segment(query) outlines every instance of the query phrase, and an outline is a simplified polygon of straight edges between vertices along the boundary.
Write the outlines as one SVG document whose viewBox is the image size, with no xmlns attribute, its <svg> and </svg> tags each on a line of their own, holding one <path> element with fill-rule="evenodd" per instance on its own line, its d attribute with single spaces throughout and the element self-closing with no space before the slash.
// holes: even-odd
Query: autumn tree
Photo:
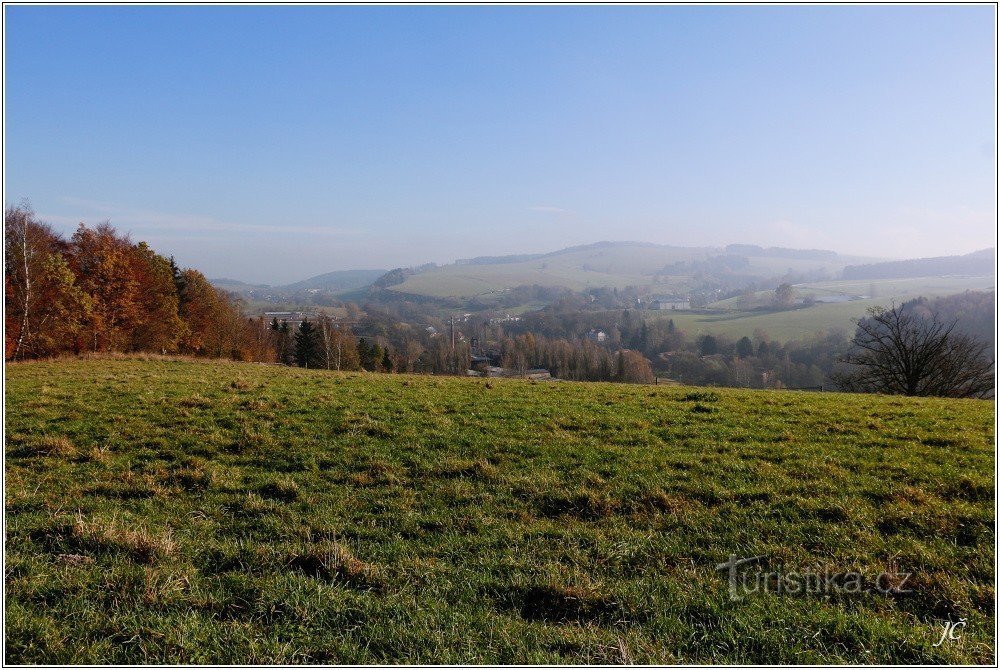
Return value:
<svg viewBox="0 0 1000 670">
<path fill-rule="evenodd" d="M 140 242 L 132 253 L 133 273 L 142 289 L 138 298 L 140 314 L 132 333 L 130 349 L 142 351 L 159 351 L 164 353 L 177 351 L 179 344 L 187 329 L 179 314 L 179 298 L 172 261 L 153 252 L 145 242 Z"/>
<path fill-rule="evenodd" d="M 92 229 L 81 223 L 71 239 L 69 253 L 70 263 L 80 287 L 90 300 L 92 305 L 87 323 L 88 347 L 94 351 L 126 351 L 131 348 L 132 334 L 142 318 L 142 288 L 132 261 L 132 245 L 126 236 L 119 236 L 108 223 L 102 223 Z"/>
<path fill-rule="evenodd" d="M 175 285 L 181 289 L 178 295 L 178 313 L 185 325 L 181 345 L 182 351 L 197 355 L 207 355 L 218 350 L 217 323 L 218 314 L 222 306 L 218 292 L 198 270 L 184 269 L 175 280 Z"/>
<path fill-rule="evenodd" d="M 633 350 L 619 350 L 617 358 L 617 372 L 616 377 L 617 381 L 632 383 L 653 383 L 654 377 L 651 364 L 641 353 Z"/>
<path fill-rule="evenodd" d="M 76 283 L 76 278 L 62 255 L 64 244 L 47 225 L 38 221 L 27 203 L 5 209 L 5 296 L 7 302 L 5 324 L 5 356 L 14 359 L 54 355 L 75 349 L 83 323 L 89 316 L 90 302 Z"/>
</svg>

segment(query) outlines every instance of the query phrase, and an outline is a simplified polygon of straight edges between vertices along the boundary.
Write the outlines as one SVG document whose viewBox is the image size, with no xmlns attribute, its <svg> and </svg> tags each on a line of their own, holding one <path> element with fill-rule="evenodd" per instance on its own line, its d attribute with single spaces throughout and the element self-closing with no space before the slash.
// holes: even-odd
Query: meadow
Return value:
<svg viewBox="0 0 1000 670">
<path fill-rule="evenodd" d="M 843 302 L 819 303 L 797 309 L 772 311 L 740 310 L 736 308 L 737 297 L 711 303 L 709 311 L 645 311 L 644 315 L 650 319 L 673 319 L 677 327 L 692 337 L 708 334 L 725 336 L 735 339 L 744 336 L 752 336 L 756 329 L 761 329 L 771 337 L 783 341 L 808 337 L 818 332 L 839 330 L 850 336 L 856 328 L 856 319 L 864 317 L 870 307 L 898 304 L 921 297 L 931 298 L 952 295 L 969 290 L 993 290 L 996 281 L 991 277 L 921 277 L 907 279 L 852 281 L 843 280 L 800 284 L 795 286 L 796 296 L 820 298 L 831 295 L 869 295 L 874 289 L 874 297 Z M 773 291 L 762 291 L 755 294 L 762 302 L 773 295 Z"/>
<path fill-rule="evenodd" d="M 77 360 L 7 364 L 5 397 L 6 663 L 995 663 L 994 407 L 992 402 L 812 393 L 338 373 L 262 365 L 149 358 Z M 741 591 L 732 599 L 726 574 L 716 568 L 731 557 L 763 557 L 740 574 L 806 572 L 864 575 L 866 589 L 815 592 Z M 959 637 L 936 646 L 945 621 L 966 621 Z"/>
<path fill-rule="evenodd" d="M 842 331 L 847 336 L 853 335 L 856 328 L 856 319 L 864 317 L 870 307 L 887 305 L 890 301 L 881 299 L 832 303 L 820 303 L 796 309 L 779 311 L 722 309 L 703 311 L 649 310 L 642 313 L 648 319 L 673 320 L 676 327 L 690 338 L 708 334 L 726 336 L 734 340 L 744 336 L 752 337 L 758 328 L 779 341 L 806 338 L 820 332 Z"/>
</svg>

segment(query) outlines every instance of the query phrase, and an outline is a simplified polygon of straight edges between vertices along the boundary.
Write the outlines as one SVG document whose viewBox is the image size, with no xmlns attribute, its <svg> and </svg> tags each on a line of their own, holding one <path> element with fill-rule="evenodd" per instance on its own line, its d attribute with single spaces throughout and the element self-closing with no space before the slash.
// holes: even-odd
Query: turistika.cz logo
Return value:
<svg viewBox="0 0 1000 670">
<path fill-rule="evenodd" d="M 767 561 L 764 555 L 741 558 L 732 554 L 727 561 L 716 566 L 717 571 L 727 571 L 730 598 L 739 601 L 744 595 L 752 593 L 770 593 L 790 595 L 819 595 L 877 593 L 889 596 L 903 595 L 913 591 L 908 587 L 913 573 L 900 571 L 895 566 L 875 574 L 868 574 L 858 571 L 835 571 L 825 568 L 790 570 L 783 569 L 767 571 L 760 568 Z M 743 569 L 753 565 L 757 569 Z"/>
</svg>

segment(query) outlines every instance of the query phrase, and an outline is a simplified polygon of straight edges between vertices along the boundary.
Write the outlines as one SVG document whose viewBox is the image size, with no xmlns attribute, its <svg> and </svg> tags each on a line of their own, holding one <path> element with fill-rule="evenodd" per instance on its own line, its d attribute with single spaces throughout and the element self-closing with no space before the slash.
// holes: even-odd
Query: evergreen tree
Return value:
<svg viewBox="0 0 1000 670">
<path fill-rule="evenodd" d="M 383 355 L 382 348 L 375 342 L 369 343 L 365 338 L 361 338 L 358 342 L 357 346 L 359 361 L 361 368 L 370 371 L 377 371 Z"/>
<path fill-rule="evenodd" d="M 382 360 L 381 363 L 383 371 L 388 372 L 392 372 L 393 368 L 392 362 L 388 348 L 386 348 L 383 352 Z"/>
<path fill-rule="evenodd" d="M 751 341 L 748 337 L 744 336 L 737 342 L 736 349 L 737 355 L 741 358 L 745 358 L 753 355 L 753 346 Z"/>
<path fill-rule="evenodd" d="M 294 348 L 295 360 L 299 366 L 309 368 L 321 367 L 321 350 L 319 334 L 314 325 L 305 319 L 300 325 L 298 330 L 295 335 L 295 346 Z"/>
<path fill-rule="evenodd" d="M 169 256 L 169 260 L 170 270 L 172 275 L 178 301 L 178 312 L 182 313 L 185 306 L 188 300 L 187 290 L 186 292 L 187 282 L 186 277 L 177 264 L 173 256 Z"/>
<path fill-rule="evenodd" d="M 718 354 L 718 346 L 717 341 L 712 335 L 707 335 L 702 338 L 700 346 L 700 356 L 708 356 Z"/>
</svg>

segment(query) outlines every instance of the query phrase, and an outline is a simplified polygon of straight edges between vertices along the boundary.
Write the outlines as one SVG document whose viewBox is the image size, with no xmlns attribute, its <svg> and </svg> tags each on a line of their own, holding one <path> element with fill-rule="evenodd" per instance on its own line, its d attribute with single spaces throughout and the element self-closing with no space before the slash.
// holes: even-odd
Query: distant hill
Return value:
<svg viewBox="0 0 1000 670">
<path fill-rule="evenodd" d="M 334 293 L 365 288 L 384 274 L 387 270 L 379 269 L 363 269 L 359 270 L 347 270 L 330 272 L 297 282 L 280 286 L 272 286 L 264 284 L 254 284 L 228 278 L 209 279 L 210 283 L 220 289 L 237 294 L 265 293 L 272 296 L 293 295 L 300 292 L 317 290 Z"/>
<path fill-rule="evenodd" d="M 872 259 L 844 257 L 829 251 L 747 247 L 749 253 L 737 255 L 720 247 L 685 247 L 626 241 L 604 241 L 599 243 L 571 247 L 547 253 L 476 257 L 414 273 L 391 285 L 390 290 L 411 295 L 445 298 L 465 298 L 487 296 L 523 286 L 558 287 L 577 291 L 592 288 L 623 288 L 630 285 L 653 287 L 656 292 L 667 294 L 684 294 L 694 288 L 697 277 L 726 273 L 737 284 L 790 274 L 834 277 L 849 263 Z"/>
<path fill-rule="evenodd" d="M 959 256 L 947 256 L 846 266 L 843 271 L 843 279 L 886 279 L 956 275 L 965 276 L 991 276 L 995 274 L 996 260 L 996 249 L 990 248 Z"/>
<path fill-rule="evenodd" d="M 214 279 L 208 279 L 210 283 L 217 288 L 232 293 L 242 293 L 255 290 L 269 289 L 269 285 L 253 284 L 230 278 L 216 278 Z"/>
<path fill-rule="evenodd" d="M 361 269 L 359 270 L 350 270 L 336 271 L 323 274 L 298 282 L 278 287 L 281 291 L 294 292 L 315 289 L 330 291 L 340 291 L 361 288 L 370 284 L 388 271 L 384 269 Z"/>
<path fill-rule="evenodd" d="M 831 261 L 837 259 L 838 254 L 832 251 L 815 249 L 798 249 L 775 247 L 764 248 L 756 245 L 740 244 L 730 244 L 725 247 L 726 253 L 731 254 L 752 257 L 763 257 L 790 258 L 808 260 L 824 260 Z"/>
</svg>

